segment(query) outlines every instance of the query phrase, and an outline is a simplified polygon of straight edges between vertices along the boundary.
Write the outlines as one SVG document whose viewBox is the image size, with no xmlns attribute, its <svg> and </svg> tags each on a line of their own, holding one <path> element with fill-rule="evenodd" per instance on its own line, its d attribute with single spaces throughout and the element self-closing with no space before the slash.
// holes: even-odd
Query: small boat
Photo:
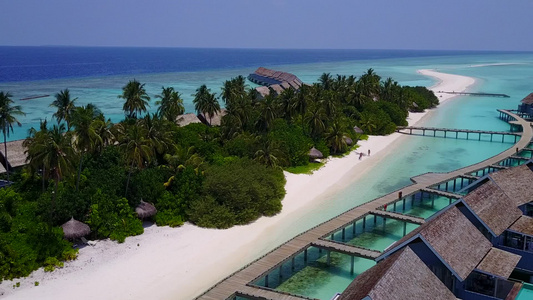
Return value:
<svg viewBox="0 0 533 300">
<path fill-rule="evenodd" d="M 36 96 L 33 96 L 19 99 L 22 100 L 29 100 L 41 98 L 48 97 L 51 95 L 40 95 Z"/>
</svg>

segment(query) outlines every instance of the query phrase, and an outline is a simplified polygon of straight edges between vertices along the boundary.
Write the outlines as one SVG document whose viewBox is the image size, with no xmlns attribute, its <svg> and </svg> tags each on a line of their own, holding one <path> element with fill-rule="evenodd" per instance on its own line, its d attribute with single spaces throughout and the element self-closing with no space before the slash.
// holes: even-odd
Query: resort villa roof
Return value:
<svg viewBox="0 0 533 300">
<path fill-rule="evenodd" d="M 139 218 L 143 219 L 154 216 L 157 212 L 157 210 L 154 205 L 151 204 L 143 201 L 141 199 L 141 201 L 135 210 L 136 213 Z"/>
<path fill-rule="evenodd" d="M 220 126 L 221 124 L 222 117 L 227 114 L 227 113 L 226 109 L 222 109 L 219 111 L 212 116 L 206 115 L 205 117 L 203 113 L 198 114 L 198 119 L 203 123 L 207 125 L 214 126 Z"/>
<path fill-rule="evenodd" d="M 533 104 L 533 93 L 531 93 L 523 99 L 522 98 L 521 103 L 526 104 Z"/>
<path fill-rule="evenodd" d="M 362 129 L 357 126 L 354 126 L 353 130 L 358 134 L 363 134 L 364 132 Z"/>
<path fill-rule="evenodd" d="M 186 126 L 192 123 L 201 123 L 200 119 L 198 119 L 197 115 L 193 113 L 187 113 L 189 114 L 184 114 L 177 117 L 176 123 L 180 126 Z"/>
<path fill-rule="evenodd" d="M 491 248 L 491 249 L 475 269 L 482 272 L 498 276 L 502 278 L 507 279 L 511 274 L 520 260 L 522 256 L 505 251 L 495 248 Z"/>
<path fill-rule="evenodd" d="M 262 98 L 270 94 L 270 90 L 268 87 L 275 91 L 276 94 L 279 95 L 285 90 L 291 88 L 298 90 L 303 83 L 298 77 L 292 74 L 280 71 L 272 70 L 260 67 L 253 73 L 248 75 L 248 80 L 257 84 L 262 85 L 262 87 L 258 87 L 255 89 L 258 95 Z"/>
<path fill-rule="evenodd" d="M 406 247 L 359 275 L 355 279 L 337 300 L 358 300 L 362 299 L 383 300 L 422 299 L 434 299 L 438 300 L 451 299 L 456 299 L 453 293 L 443 284 L 411 249 L 410 247 Z"/>
<path fill-rule="evenodd" d="M 499 236 L 517 220 L 522 216 L 522 212 L 518 208 L 515 202 L 511 199 L 492 181 L 487 181 L 464 197 L 460 202 L 464 204 L 485 226 L 490 231 L 493 236 Z"/>
<path fill-rule="evenodd" d="M 489 176 L 506 195 L 517 203 L 517 206 L 519 206 L 533 201 L 533 196 L 531 193 L 531 188 L 533 185 L 533 172 L 530 168 L 528 163 L 523 165 L 488 174 Z"/>
<path fill-rule="evenodd" d="M 509 228 L 510 231 L 512 231 L 523 234 L 533 237 L 533 218 L 528 216 L 523 215 L 511 226 Z"/>
<path fill-rule="evenodd" d="M 25 165 L 27 156 L 25 152 L 25 149 L 22 144 L 23 144 L 24 140 L 18 140 L 16 141 L 12 141 L 6 143 L 8 154 L 7 160 L 10 164 L 12 168 L 14 168 Z M 1 156 L 0 160 L 3 160 L 4 152 L 4 147 L 3 142 L 0 148 Z M 6 172 L 6 170 L 2 164 L 0 164 L 0 173 Z"/>
<path fill-rule="evenodd" d="M 392 245 L 384 254 L 376 259 L 381 260 L 411 243 L 419 240 L 423 242 L 454 275 L 461 281 L 465 280 L 468 276 L 491 249 L 492 245 L 483 235 L 467 218 L 456 206 L 452 206 L 437 215 Z"/>
</svg>

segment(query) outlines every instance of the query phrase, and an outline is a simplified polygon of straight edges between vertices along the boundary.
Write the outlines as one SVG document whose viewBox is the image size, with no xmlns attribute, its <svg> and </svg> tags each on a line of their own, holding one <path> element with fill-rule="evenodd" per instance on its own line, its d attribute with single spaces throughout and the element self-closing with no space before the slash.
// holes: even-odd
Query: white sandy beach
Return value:
<svg viewBox="0 0 533 300">
<path fill-rule="evenodd" d="M 327 200 L 326 193 L 332 189 L 339 189 L 364 175 L 366 171 L 377 165 L 387 154 L 386 148 L 398 140 L 401 134 L 396 133 L 388 136 L 372 136 L 366 141 L 359 142 L 360 148 L 346 157 L 329 159 L 326 165 L 312 175 L 296 175 L 287 173 L 286 195 L 281 213 L 273 217 L 263 217 L 251 224 L 225 230 L 205 229 L 188 224 L 178 228 L 149 226 L 141 236 L 127 238 L 126 243 L 120 244 L 107 240 L 97 242 L 95 246 L 88 246 L 80 250 L 78 259 L 51 273 L 46 273 L 40 269 L 27 278 L 11 281 L 4 281 L 0 286 L 0 299 L 192 299 L 222 279 L 306 229 L 293 224 L 295 219 L 302 218 L 303 208 L 320 205 Z M 429 70 L 418 70 L 421 74 L 435 78 L 440 82 L 430 89 L 434 91 L 464 91 L 476 82 L 473 78 L 436 72 Z M 410 113 L 408 122 L 413 126 L 423 118 L 430 116 L 431 112 L 419 113 Z M 441 102 L 451 99 L 453 95 L 436 93 Z M 359 151 L 366 153 L 369 148 L 372 155 L 359 160 Z M 20 287 L 12 288 L 16 282 L 20 282 Z M 348 173 L 357 175 L 346 178 Z M 37 281 L 39 286 L 33 285 Z"/>
</svg>

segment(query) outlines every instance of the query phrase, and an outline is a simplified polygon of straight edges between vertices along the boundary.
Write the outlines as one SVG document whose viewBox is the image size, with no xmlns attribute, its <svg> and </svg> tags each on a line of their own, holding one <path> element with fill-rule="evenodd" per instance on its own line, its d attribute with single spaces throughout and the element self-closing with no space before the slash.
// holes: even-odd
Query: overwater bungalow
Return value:
<svg viewBox="0 0 533 300">
<path fill-rule="evenodd" d="M 533 93 L 531 93 L 523 99 L 521 100 L 521 104 L 519 104 L 518 109 L 519 112 L 522 113 L 526 114 L 530 116 L 533 116 Z"/>
<path fill-rule="evenodd" d="M 374 267 L 369 269 L 358 276 L 354 280 L 341 295 L 337 300 L 370 300 L 413 299 L 456 300 L 455 295 L 447 288 L 442 283 L 412 250 L 407 246 L 385 259 Z"/>
<path fill-rule="evenodd" d="M 377 258 L 378 262 L 388 257 L 407 246 L 411 247 L 414 252 L 432 271 L 448 289 L 454 293 L 457 297 L 467 299 L 505 299 L 516 283 L 507 279 L 520 260 L 520 256 L 509 252 L 494 248 L 491 243 L 469 220 L 456 206 L 451 206 L 438 214 L 387 249 L 385 253 Z"/>
<path fill-rule="evenodd" d="M 189 114 L 184 114 L 177 117 L 176 123 L 180 126 L 183 127 L 193 123 L 202 123 L 200 119 L 198 118 L 196 114 L 192 113 L 187 113 Z"/>
<path fill-rule="evenodd" d="M 296 76 L 292 74 L 285 72 L 272 70 L 260 67 L 253 73 L 248 75 L 247 79 L 252 82 L 262 86 L 256 88 L 256 92 L 259 99 L 261 99 L 270 94 L 271 91 L 274 91 L 275 96 L 279 95 L 285 90 L 291 88 L 297 90 L 302 86 L 303 82 Z"/>
<path fill-rule="evenodd" d="M 8 155 L 7 162 L 5 159 L 3 142 L 0 148 L 1 148 L 0 153 L 0 174 L 6 172 L 7 163 L 11 169 L 23 166 L 26 164 L 26 160 L 27 156 L 24 149 L 23 144 L 24 140 L 18 140 L 16 141 L 7 142 L 6 147 L 7 145 Z"/>
</svg>

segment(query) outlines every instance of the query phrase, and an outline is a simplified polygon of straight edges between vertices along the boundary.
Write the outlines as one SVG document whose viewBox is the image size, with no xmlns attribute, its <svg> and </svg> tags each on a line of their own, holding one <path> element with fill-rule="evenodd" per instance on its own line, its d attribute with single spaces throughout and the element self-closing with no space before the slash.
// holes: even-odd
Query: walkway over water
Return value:
<svg viewBox="0 0 533 300">
<path fill-rule="evenodd" d="M 514 144 L 521 135 L 521 133 L 517 132 L 511 132 L 489 131 L 478 130 L 460 129 L 442 128 L 428 127 L 406 126 L 398 126 L 396 130 L 398 133 L 413 135 L 413 131 L 422 131 L 422 135 L 426 137 L 426 131 L 434 133 L 431 136 L 435 137 L 454 138 L 459 139 L 459 133 L 466 133 L 466 136 L 461 138 L 471 139 L 471 134 L 473 138 L 477 137 L 477 140 L 481 140 L 482 135 L 490 135 L 490 140 L 492 143 L 494 135 L 501 135 L 503 143 L 505 140 L 505 136 L 514 136 Z M 437 132 L 443 132 L 444 136 L 437 136 Z M 451 133 L 455 133 L 455 136 L 448 136 L 449 131 Z M 410 132 L 404 132 L 408 130 Z"/>
<path fill-rule="evenodd" d="M 308 230 L 285 243 L 238 271 L 229 276 L 195 299 L 202 300 L 214 300 L 227 299 L 240 292 L 248 292 L 257 290 L 258 293 L 264 290 L 248 285 L 253 281 L 272 270 L 281 263 L 296 256 L 312 244 L 323 243 L 322 238 L 360 219 L 369 214 L 374 214 L 384 206 L 399 200 L 399 190 L 405 195 L 410 195 L 440 183 L 468 174 L 495 164 L 507 158 L 516 154 L 516 147 L 520 150 L 527 147 L 533 138 L 533 130 L 529 123 L 510 111 L 498 110 L 503 113 L 508 114 L 510 118 L 516 119 L 523 129 L 520 140 L 511 148 L 497 155 L 478 163 L 447 173 L 427 173 L 411 178 L 413 184 L 353 208 L 331 219 Z M 298 297 L 292 298 L 285 298 L 285 294 L 280 293 L 275 297 L 265 297 L 261 299 L 299 299 Z M 430 189 L 433 194 L 436 190 Z M 273 294 L 278 292 L 269 291 Z"/>
<path fill-rule="evenodd" d="M 367 258 L 371 259 L 375 259 L 381 255 L 381 252 L 377 251 L 353 246 L 331 241 L 325 240 L 318 240 L 310 244 L 313 245 L 312 246 L 326 250 L 345 254 L 353 256 Z"/>
<path fill-rule="evenodd" d="M 453 92 L 445 91 L 438 91 L 438 93 L 442 93 L 449 94 L 458 95 L 477 96 L 497 97 L 510 98 L 510 96 L 506 94 L 494 93 L 485 93 L 481 92 L 477 93 L 471 92 L 459 92 L 451 91 Z"/>
<path fill-rule="evenodd" d="M 369 213 L 379 216 L 390 219 L 398 220 L 400 221 L 407 222 L 420 225 L 424 223 L 426 221 L 422 218 L 397 213 L 381 210 L 376 210 Z"/>
<path fill-rule="evenodd" d="M 419 190 L 421 191 L 434 194 L 445 197 L 455 199 L 459 199 L 463 196 L 462 195 L 454 193 L 447 192 L 445 191 L 428 188 L 423 188 Z"/>
</svg>

